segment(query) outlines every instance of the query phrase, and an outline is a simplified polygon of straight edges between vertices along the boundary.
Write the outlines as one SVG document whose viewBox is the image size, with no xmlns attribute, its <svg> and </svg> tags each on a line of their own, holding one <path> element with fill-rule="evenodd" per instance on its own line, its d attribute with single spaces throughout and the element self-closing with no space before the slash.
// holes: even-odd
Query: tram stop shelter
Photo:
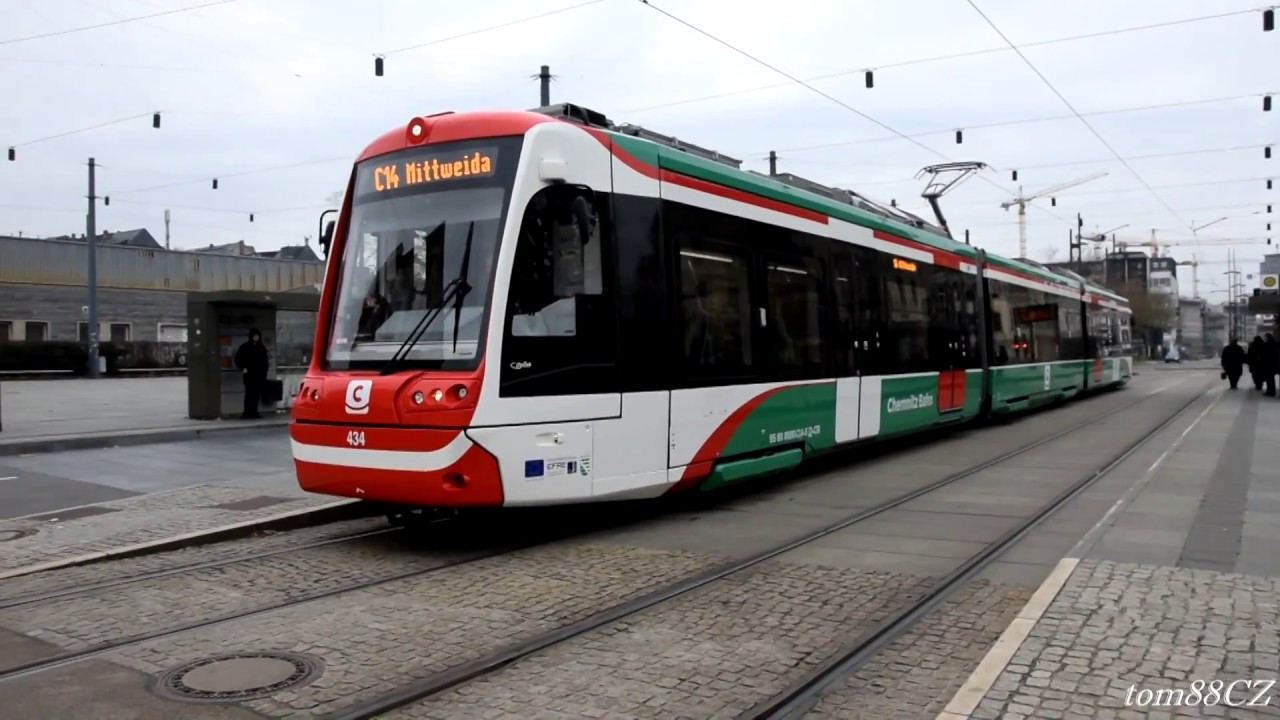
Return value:
<svg viewBox="0 0 1280 720">
<path fill-rule="evenodd" d="M 1278 328 L 1277 322 L 1280 318 L 1280 292 L 1272 291 L 1268 292 L 1258 289 L 1253 296 L 1248 297 L 1248 303 L 1247 310 L 1250 314 L 1270 317 L 1270 328 Z"/>
<path fill-rule="evenodd" d="M 290 292 L 226 291 L 187 293 L 188 334 L 187 372 L 188 384 L 188 414 L 190 418 L 210 420 L 237 417 L 243 412 L 244 392 L 242 373 L 234 363 L 235 352 L 249 337 L 251 328 L 258 328 L 270 357 L 269 378 L 283 381 L 283 396 L 276 402 L 263 402 L 267 407 L 287 406 L 309 360 L 320 296 L 317 288 L 311 286 Z"/>
</svg>

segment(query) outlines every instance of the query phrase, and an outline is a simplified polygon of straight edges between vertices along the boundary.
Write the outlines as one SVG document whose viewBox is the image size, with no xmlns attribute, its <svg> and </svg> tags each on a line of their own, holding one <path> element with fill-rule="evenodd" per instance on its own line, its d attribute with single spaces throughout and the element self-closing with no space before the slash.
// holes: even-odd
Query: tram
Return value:
<svg viewBox="0 0 1280 720">
<path fill-rule="evenodd" d="M 1130 310 L 1125 299 L 1070 273 L 998 256 L 952 239 L 943 227 L 849 191 L 741 169 L 741 162 L 568 104 L 529 111 L 443 113 L 416 118 L 373 141 L 357 159 L 337 217 L 321 235 L 328 262 L 311 363 L 292 406 L 291 443 L 299 484 L 306 491 L 417 508 L 524 506 L 635 499 L 718 486 L 784 471 L 832 449 L 1033 408 L 1131 380 Z"/>
</svg>

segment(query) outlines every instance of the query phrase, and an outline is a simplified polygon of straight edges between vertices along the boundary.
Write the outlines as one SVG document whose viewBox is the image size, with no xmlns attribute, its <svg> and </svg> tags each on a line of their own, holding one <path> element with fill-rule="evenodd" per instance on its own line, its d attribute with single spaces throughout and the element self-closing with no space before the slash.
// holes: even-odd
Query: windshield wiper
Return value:
<svg viewBox="0 0 1280 720">
<path fill-rule="evenodd" d="M 445 286 L 442 293 L 440 305 L 430 312 L 423 315 L 411 331 L 409 335 L 379 374 L 386 375 L 407 356 L 409 349 L 416 343 L 449 303 L 454 302 L 453 352 L 456 352 L 459 329 L 459 322 L 463 299 L 472 288 L 467 281 L 474 228 L 474 220 L 469 224 L 459 276 Z"/>
<path fill-rule="evenodd" d="M 467 293 L 472 289 L 467 280 L 474 228 L 474 220 L 469 224 L 459 276 L 455 281 L 457 290 L 454 299 L 454 315 L 453 344 L 452 351 L 456 353 L 460 324 L 460 317 L 463 301 Z"/>
<path fill-rule="evenodd" d="M 408 351 L 421 337 L 432 323 L 441 313 L 461 286 L 465 284 L 465 279 L 457 278 L 446 285 L 442 293 L 440 305 L 431 311 L 424 314 L 415 325 L 404 342 L 399 347 L 392 357 L 379 373 L 379 375 L 385 375 L 391 372 L 395 366 L 407 357 Z"/>
</svg>

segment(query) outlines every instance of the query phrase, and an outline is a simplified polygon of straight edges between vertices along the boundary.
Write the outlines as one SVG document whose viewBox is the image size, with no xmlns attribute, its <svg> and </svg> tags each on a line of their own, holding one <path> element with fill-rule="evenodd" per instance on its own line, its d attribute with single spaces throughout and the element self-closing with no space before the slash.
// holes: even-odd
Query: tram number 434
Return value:
<svg viewBox="0 0 1280 720">
<path fill-rule="evenodd" d="M 366 445 L 366 436 L 364 431 L 357 431 L 353 430 L 348 432 L 346 438 L 348 445 L 355 447 L 362 447 Z"/>
</svg>

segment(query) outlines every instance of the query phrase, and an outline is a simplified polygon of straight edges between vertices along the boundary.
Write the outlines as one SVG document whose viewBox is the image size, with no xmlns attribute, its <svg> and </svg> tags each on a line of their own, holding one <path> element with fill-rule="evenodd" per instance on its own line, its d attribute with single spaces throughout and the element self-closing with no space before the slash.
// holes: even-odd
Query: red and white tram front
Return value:
<svg viewBox="0 0 1280 720">
<path fill-rule="evenodd" d="M 512 332 L 508 325 L 536 318 L 541 325 L 556 321 L 555 307 L 567 294 L 541 291 L 581 273 L 581 249 L 597 220 L 581 200 L 585 186 L 546 186 L 536 172 L 521 182 L 520 161 L 528 127 L 507 136 L 470 138 L 417 145 L 403 138 L 415 130 L 412 122 L 398 135 L 390 133 L 372 145 L 356 166 L 331 242 L 330 260 L 317 322 L 315 354 L 293 407 L 292 449 L 300 487 L 310 492 L 423 507 L 497 506 L 505 504 L 501 466 L 493 445 L 470 433 L 484 406 L 483 382 L 493 343 L 489 326 L 498 323 L 494 339 Z M 514 283 L 511 269 L 500 272 L 498 260 L 507 236 L 531 247 Z M 577 262 L 576 273 L 552 266 L 556 255 Z M 516 251 L 513 247 L 504 254 L 509 269 Z M 458 124 L 463 118 L 445 116 L 438 120 Z M 485 417 L 485 425 L 501 424 L 501 418 Z"/>
</svg>

